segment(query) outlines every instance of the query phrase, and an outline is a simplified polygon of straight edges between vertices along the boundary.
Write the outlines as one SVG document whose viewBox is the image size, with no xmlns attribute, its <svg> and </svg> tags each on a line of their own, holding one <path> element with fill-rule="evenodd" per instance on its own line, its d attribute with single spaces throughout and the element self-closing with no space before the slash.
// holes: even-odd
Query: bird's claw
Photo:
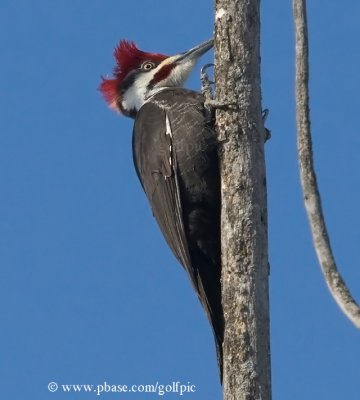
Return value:
<svg viewBox="0 0 360 400">
<path fill-rule="evenodd" d="M 268 141 L 271 137 L 271 131 L 269 129 L 265 128 L 263 129 L 265 129 L 264 142 Z"/>
<path fill-rule="evenodd" d="M 207 63 L 209 64 L 205 64 L 201 69 L 201 77 L 205 75 L 207 76 L 206 68 L 207 69 L 211 67 L 212 67 L 216 66 L 212 63 Z"/>
<path fill-rule="evenodd" d="M 210 63 L 204 65 L 201 69 L 200 79 L 201 81 L 201 93 L 202 93 L 204 97 L 206 102 L 211 101 L 213 98 L 213 91 L 211 87 L 214 83 L 214 81 L 211 81 L 206 70 L 209 68 L 214 66 L 214 64 Z"/>
<path fill-rule="evenodd" d="M 265 124 L 265 122 L 269 114 L 269 109 L 264 109 L 262 112 L 262 119 Z"/>
<path fill-rule="evenodd" d="M 264 142 L 268 141 L 271 137 L 271 131 L 265 127 L 264 126 L 265 133 L 264 138 Z M 269 110 L 268 109 L 264 109 L 262 112 L 262 120 L 264 124 L 269 114 Z"/>
<path fill-rule="evenodd" d="M 234 102 L 222 102 L 215 99 L 209 99 L 211 100 L 206 100 L 204 104 L 206 108 L 214 110 L 214 109 L 218 109 L 225 110 L 233 108 L 234 110 L 236 107 L 236 103 Z"/>
</svg>

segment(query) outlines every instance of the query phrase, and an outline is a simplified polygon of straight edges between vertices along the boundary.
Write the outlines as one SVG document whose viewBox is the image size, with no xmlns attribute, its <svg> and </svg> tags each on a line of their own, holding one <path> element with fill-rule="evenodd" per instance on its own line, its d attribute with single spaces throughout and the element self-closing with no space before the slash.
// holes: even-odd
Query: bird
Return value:
<svg viewBox="0 0 360 400">
<path fill-rule="evenodd" d="M 142 187 L 150 203 L 153 214 L 170 248 L 187 273 L 212 327 L 215 340 L 220 377 L 222 382 L 223 358 L 224 318 L 221 297 L 221 268 L 220 213 L 221 207 L 220 178 L 217 135 L 214 127 L 215 121 L 213 110 L 206 106 L 206 99 L 203 93 L 182 87 L 201 56 L 213 47 L 213 38 L 186 51 L 172 56 L 142 51 L 133 41 L 121 40 L 114 50 L 115 65 L 112 77 L 102 77 L 99 89 L 109 106 L 123 115 L 134 119 L 132 146 L 134 165 Z"/>
</svg>

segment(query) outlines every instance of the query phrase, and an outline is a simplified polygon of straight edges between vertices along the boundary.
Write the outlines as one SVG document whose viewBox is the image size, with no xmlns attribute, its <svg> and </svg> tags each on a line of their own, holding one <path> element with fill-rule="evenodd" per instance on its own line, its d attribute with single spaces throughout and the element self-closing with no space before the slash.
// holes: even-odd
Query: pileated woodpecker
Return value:
<svg viewBox="0 0 360 400">
<path fill-rule="evenodd" d="M 174 56 L 143 52 L 132 42 L 120 41 L 114 52 L 116 62 L 113 79 L 103 79 L 100 89 L 110 106 L 127 116 L 135 119 L 133 133 L 133 155 L 135 167 L 142 186 L 150 202 L 152 210 L 166 240 L 175 255 L 187 272 L 210 321 L 215 337 L 220 373 L 222 377 L 222 347 L 224 331 L 224 320 L 221 298 L 220 221 L 220 181 L 216 137 L 213 125 L 214 121 L 204 104 L 205 100 L 202 94 L 182 87 L 198 58 L 213 46 L 213 40 L 209 40 L 191 49 Z"/>
</svg>

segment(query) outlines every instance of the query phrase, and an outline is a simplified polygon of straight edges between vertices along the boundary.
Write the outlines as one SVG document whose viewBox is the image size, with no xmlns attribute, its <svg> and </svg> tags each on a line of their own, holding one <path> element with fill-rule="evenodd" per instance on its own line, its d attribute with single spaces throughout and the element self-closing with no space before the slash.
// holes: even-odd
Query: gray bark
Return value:
<svg viewBox="0 0 360 400">
<path fill-rule="evenodd" d="M 260 29 L 259 0 L 215 0 L 215 67 L 216 97 L 218 101 L 235 103 L 234 107 L 217 111 L 216 125 L 221 143 L 222 215 L 221 229 L 222 261 L 222 297 L 225 319 L 224 358 L 224 368 L 223 383 L 225 400 L 271 400 L 269 325 L 268 275 L 266 180 L 264 154 L 264 142 L 265 134 L 262 117 L 260 82 L 260 63 L 259 40 Z"/>
<path fill-rule="evenodd" d="M 318 259 L 326 282 L 333 297 L 346 316 L 348 317 L 357 328 L 360 328 L 360 308 L 353 298 L 338 270 L 331 247 L 322 208 L 320 194 L 318 189 L 316 176 L 314 166 L 310 125 L 309 92 L 308 84 L 309 76 L 308 53 L 308 32 L 307 27 L 306 4 L 306 0 L 294 0 L 293 4 L 296 35 L 296 103 L 297 117 L 298 147 L 301 181 L 303 189 L 305 206 L 310 224 L 314 244 Z"/>
</svg>

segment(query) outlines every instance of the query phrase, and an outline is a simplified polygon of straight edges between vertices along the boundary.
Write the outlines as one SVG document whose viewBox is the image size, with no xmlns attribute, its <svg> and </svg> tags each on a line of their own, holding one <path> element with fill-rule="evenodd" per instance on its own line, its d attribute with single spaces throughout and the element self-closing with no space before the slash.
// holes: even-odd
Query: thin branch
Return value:
<svg viewBox="0 0 360 400">
<path fill-rule="evenodd" d="M 306 0 L 293 0 L 293 6 L 296 36 L 296 103 L 299 159 L 301 180 L 303 190 L 305 205 L 309 220 L 314 244 L 318 259 L 326 282 L 333 297 L 347 317 L 351 320 L 356 327 L 360 329 L 360 308 L 351 295 L 343 279 L 338 271 L 331 247 L 323 213 L 321 203 L 321 199 L 317 184 L 316 176 L 314 168 L 311 133 L 310 126 L 309 93 L 308 85 L 309 77 L 308 54 L 308 37 L 306 7 Z"/>
</svg>

